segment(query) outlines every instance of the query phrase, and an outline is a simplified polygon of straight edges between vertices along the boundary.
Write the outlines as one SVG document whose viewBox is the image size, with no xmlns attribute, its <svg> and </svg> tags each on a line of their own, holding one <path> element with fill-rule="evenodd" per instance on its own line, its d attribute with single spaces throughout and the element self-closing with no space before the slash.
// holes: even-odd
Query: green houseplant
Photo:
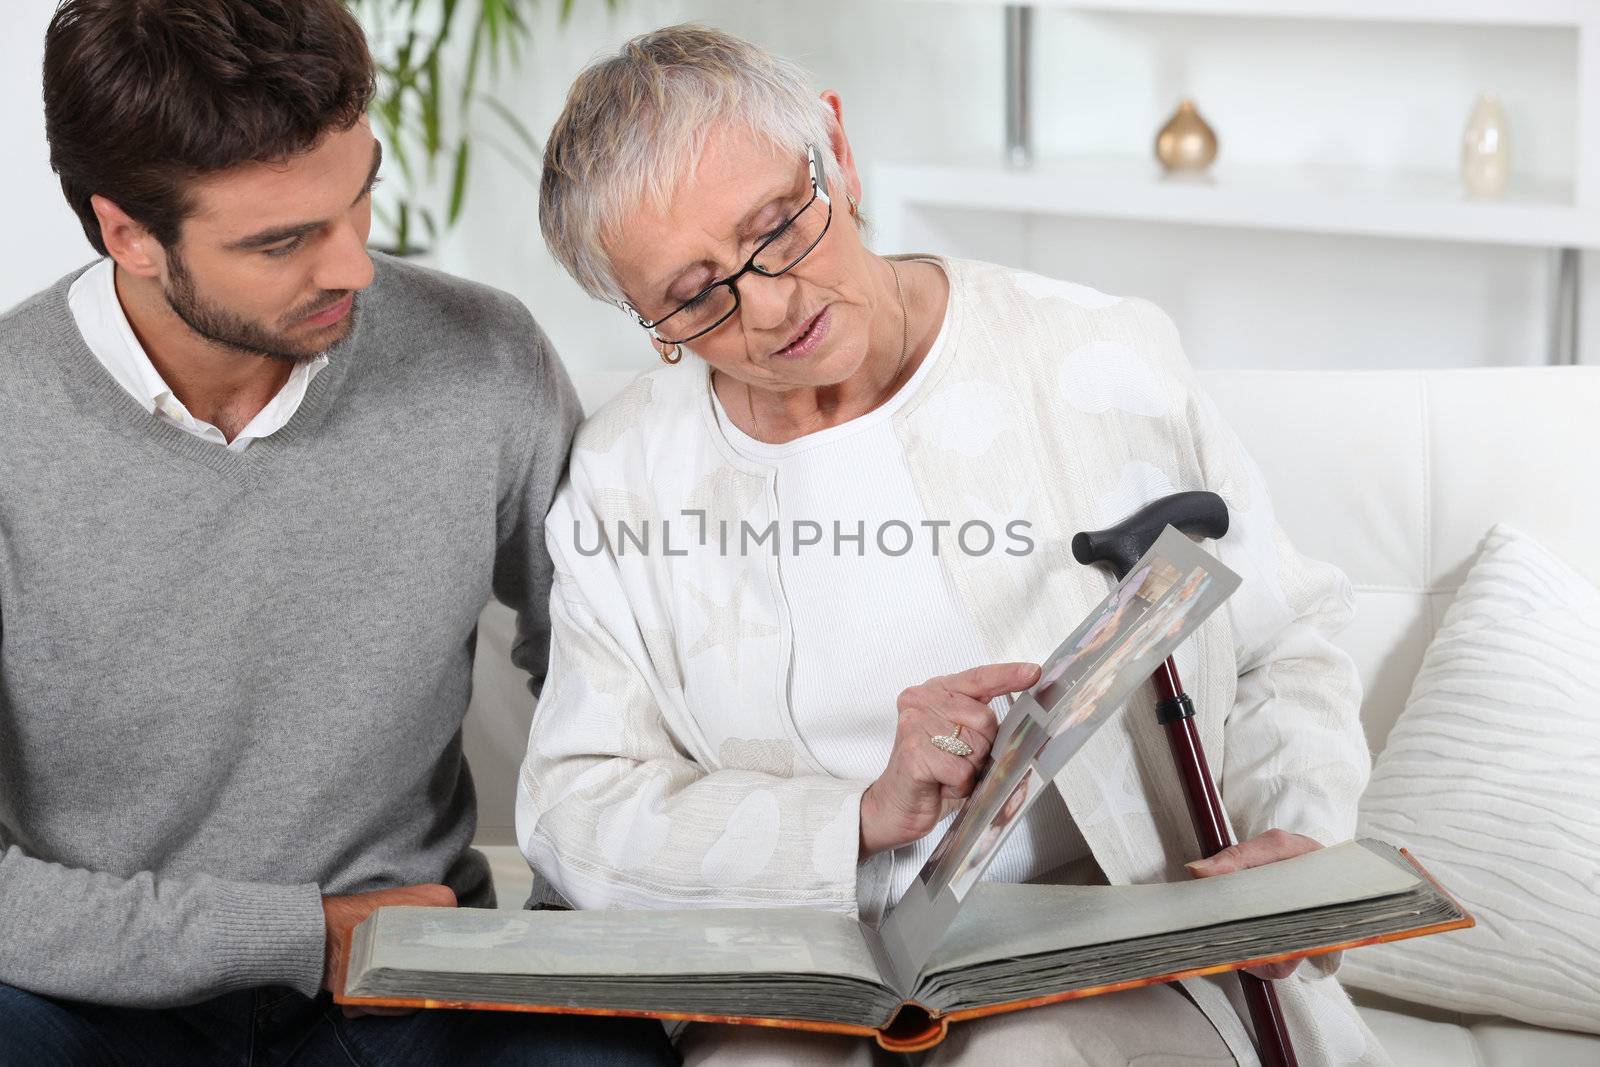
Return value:
<svg viewBox="0 0 1600 1067">
<path fill-rule="evenodd" d="M 511 109 L 484 88 L 521 64 L 532 40 L 531 20 L 539 0 L 345 0 L 366 28 L 378 73 L 377 93 L 370 110 L 373 126 L 386 145 L 386 189 L 374 208 L 390 251 L 406 256 L 432 246 L 461 216 L 473 163 L 485 148 L 499 155 L 537 186 L 541 145 Z M 577 0 L 557 0 L 562 25 L 569 19 Z M 620 0 L 604 0 L 613 11 Z"/>
</svg>

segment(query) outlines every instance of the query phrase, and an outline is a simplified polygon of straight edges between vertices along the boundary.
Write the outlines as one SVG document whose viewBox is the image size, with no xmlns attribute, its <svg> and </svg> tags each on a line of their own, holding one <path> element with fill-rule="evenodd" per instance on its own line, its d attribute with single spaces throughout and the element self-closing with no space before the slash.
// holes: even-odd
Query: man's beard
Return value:
<svg viewBox="0 0 1600 1067">
<path fill-rule="evenodd" d="M 261 356 L 294 364 L 311 362 L 348 337 L 354 324 L 359 298 L 353 302 L 349 315 L 310 344 L 294 341 L 288 334 L 249 320 L 205 300 L 198 292 L 180 254 L 173 249 L 168 251 L 171 285 L 163 287 L 163 296 L 171 309 L 192 331 L 213 344 L 245 354 Z M 349 295 L 349 291 L 328 291 L 282 318 L 282 322 L 293 324 L 337 304 Z M 338 331 L 331 338 L 326 335 L 330 331 Z"/>
</svg>

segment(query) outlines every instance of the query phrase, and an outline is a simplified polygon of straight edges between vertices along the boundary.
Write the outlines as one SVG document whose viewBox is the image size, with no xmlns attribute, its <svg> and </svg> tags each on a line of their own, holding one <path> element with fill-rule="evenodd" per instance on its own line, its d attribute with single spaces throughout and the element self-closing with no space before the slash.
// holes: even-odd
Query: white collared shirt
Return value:
<svg viewBox="0 0 1600 1067">
<path fill-rule="evenodd" d="M 123 388 L 151 414 L 191 434 L 240 453 L 254 441 L 271 435 L 288 423 L 298 409 L 313 378 L 329 363 L 326 355 L 295 365 L 286 384 L 230 443 L 218 427 L 194 417 L 161 376 L 134 333 L 115 289 L 115 262 L 107 257 L 84 272 L 70 287 L 68 302 L 76 324 L 90 350 Z"/>
</svg>

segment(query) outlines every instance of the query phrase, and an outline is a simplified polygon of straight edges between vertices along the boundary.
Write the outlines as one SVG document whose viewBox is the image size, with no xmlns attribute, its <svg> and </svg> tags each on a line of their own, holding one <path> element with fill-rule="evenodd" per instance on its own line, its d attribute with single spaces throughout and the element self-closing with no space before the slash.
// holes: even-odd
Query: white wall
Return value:
<svg viewBox="0 0 1600 1067">
<path fill-rule="evenodd" d="M 0 110 L 0 147 L 5 162 L 0 168 L 0 203 L 7 205 L 7 252 L 0 256 L 0 311 L 11 306 L 95 256 L 74 214 L 68 209 L 57 180 L 49 168 L 41 98 L 41 70 L 44 30 L 55 7 L 55 0 L 6 0 L 0 43 L 0 98 L 7 102 Z"/>
<path fill-rule="evenodd" d="M 1510 108 L 1518 173 L 1571 176 L 1575 59 L 1572 37 L 1562 31 L 1453 28 L 1238 19 L 1092 15 L 1045 11 L 1038 16 L 1036 136 L 1040 152 L 1142 153 L 1179 95 L 1192 94 L 1222 135 L 1223 162 L 1347 161 L 1378 169 L 1451 170 L 1465 114 L 1479 89 L 1497 88 Z M 1425 366 L 1536 362 L 1544 357 L 1548 266 L 1544 254 L 1523 249 L 951 212 L 934 213 L 921 243 L 936 250 L 992 258 L 1155 299 L 1176 317 L 1196 363 L 1208 366 Z M 598 0 L 580 0 L 570 25 L 557 27 L 554 3 L 542 3 L 536 17 L 538 40 L 522 73 L 500 93 L 538 134 L 549 130 L 573 76 L 588 61 L 644 29 L 690 18 L 722 26 L 799 59 L 845 98 L 847 124 L 862 162 L 996 155 L 1001 137 L 1001 14 L 998 7 L 898 0 L 625 0 L 615 16 Z M 437 253 L 445 268 L 507 288 L 529 304 L 575 369 L 642 367 L 655 357 L 622 313 L 586 299 L 547 257 L 537 230 L 536 191 L 525 178 L 483 154 L 463 223 Z M 0 306 L 8 306 L 91 255 L 47 167 L 39 102 L 40 39 L 54 0 L 9 0 L 0 66 L 11 103 L 0 116 L 8 151 L 0 187 L 14 211 L 12 254 L 0 261 Z M 1586 306 L 1600 311 L 1600 265 L 1590 265 Z M 1600 337 L 1596 329 L 1584 332 L 1591 351 Z"/>
<path fill-rule="evenodd" d="M 1453 171 L 1461 128 L 1479 90 L 1496 88 L 1510 109 L 1518 174 L 1571 178 L 1576 117 L 1575 38 L 1565 31 L 1344 24 L 1300 21 L 1104 15 L 1043 11 L 1037 17 L 1036 137 L 1040 153 L 1143 153 L 1180 95 L 1194 95 L 1221 135 L 1225 163 L 1343 163 L 1380 170 Z M 1539 362 L 1545 358 L 1549 264 L 1545 253 L 1528 249 L 952 212 L 938 212 L 921 232 L 923 248 L 1000 260 L 1154 299 L 1176 316 L 1195 363 L 1206 366 L 1433 366 Z M 571 76 L 599 51 L 609 51 L 638 29 L 691 18 L 722 26 L 798 59 L 845 97 L 847 125 L 862 163 L 998 155 L 1002 129 L 1002 15 L 994 6 L 887 0 L 709 2 L 627 0 L 620 18 L 587 11 L 560 33 L 548 19 L 530 72 L 506 90 L 541 134 L 554 119 Z M 529 303 L 575 368 L 644 366 L 653 356 L 618 311 L 583 302 L 539 248 L 533 190 L 507 174 L 481 174 L 466 222 L 445 253 L 449 267 L 508 287 Z M 1600 286 L 1590 280 L 1587 306 L 1600 309 Z"/>
</svg>

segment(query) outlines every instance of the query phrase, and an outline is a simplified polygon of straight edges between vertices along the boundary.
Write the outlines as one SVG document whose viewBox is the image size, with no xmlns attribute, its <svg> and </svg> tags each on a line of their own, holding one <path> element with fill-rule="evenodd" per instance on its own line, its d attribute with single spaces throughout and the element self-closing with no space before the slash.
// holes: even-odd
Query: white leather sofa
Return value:
<svg viewBox="0 0 1600 1067">
<path fill-rule="evenodd" d="M 1416 371 L 1232 371 L 1203 373 L 1205 384 L 1263 469 L 1273 492 L 1279 520 L 1302 551 L 1342 566 L 1357 588 L 1358 618 L 1340 639 L 1359 664 L 1367 688 L 1362 717 L 1374 751 L 1380 750 L 1402 708 L 1428 643 L 1487 529 L 1503 520 L 1532 535 L 1599 585 L 1600 446 L 1592 429 L 1600 404 L 1600 367 Z M 485 615 L 467 744 L 480 794 L 480 841 L 492 857 L 502 906 L 518 907 L 527 895 L 528 873 L 514 842 L 511 814 L 514 785 L 531 711 L 521 676 L 508 665 L 509 615 L 495 605 Z M 1354 991 L 1365 1015 L 1399 1067 L 1572 1067 L 1600 1065 L 1600 1038 L 1406 1004 Z M 629 373 L 580 376 L 577 386 L 589 411 L 628 380 Z"/>
</svg>

